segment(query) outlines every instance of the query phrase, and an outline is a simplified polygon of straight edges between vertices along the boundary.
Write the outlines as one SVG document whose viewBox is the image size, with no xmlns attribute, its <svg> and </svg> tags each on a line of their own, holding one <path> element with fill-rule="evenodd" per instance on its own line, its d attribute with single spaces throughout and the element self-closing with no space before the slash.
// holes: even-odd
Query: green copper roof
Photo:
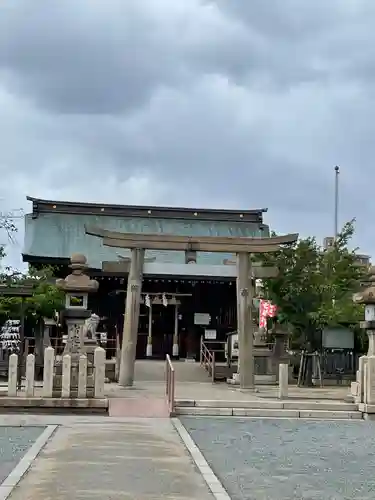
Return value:
<svg viewBox="0 0 375 500">
<path fill-rule="evenodd" d="M 101 268 L 103 261 L 118 261 L 120 256 L 127 257 L 131 253 L 125 249 L 118 249 L 103 246 L 100 238 L 93 237 L 85 234 L 85 226 L 95 226 L 114 231 L 137 233 L 158 233 L 193 236 L 235 236 L 252 237 L 269 236 L 269 230 L 267 226 L 260 230 L 259 224 L 245 221 L 238 222 L 173 219 L 161 218 L 129 217 L 71 214 L 61 213 L 36 213 L 25 215 L 25 224 L 24 257 L 31 257 L 69 258 L 72 253 L 78 252 L 86 255 L 91 268 Z M 184 252 L 156 251 L 146 251 L 146 258 L 155 258 L 155 262 L 185 263 Z M 229 254 L 199 253 L 197 257 L 197 264 L 222 264 L 224 259 L 233 257 Z"/>
</svg>

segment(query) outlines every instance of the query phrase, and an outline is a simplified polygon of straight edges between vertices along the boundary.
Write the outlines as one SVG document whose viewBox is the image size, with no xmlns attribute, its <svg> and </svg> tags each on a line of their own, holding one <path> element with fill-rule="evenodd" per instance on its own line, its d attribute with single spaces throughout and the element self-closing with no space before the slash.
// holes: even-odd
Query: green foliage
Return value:
<svg viewBox="0 0 375 500">
<path fill-rule="evenodd" d="M 60 311 L 64 305 L 64 293 L 56 287 L 53 275 L 53 268 L 46 267 L 40 270 L 31 269 L 26 273 L 12 271 L 8 268 L 0 277 L 1 283 L 16 290 L 24 286 L 32 288 L 32 296 L 22 299 L 21 297 L 0 295 L 0 314 L 6 317 L 19 318 L 22 313 L 22 306 L 27 317 L 31 316 L 37 321 L 44 317 L 52 317 L 55 311 Z"/>
<path fill-rule="evenodd" d="M 27 299 L 26 300 L 28 313 L 31 313 L 40 318 L 45 317 L 53 317 L 54 312 L 62 310 L 64 306 L 65 293 L 56 287 L 53 268 L 49 267 L 46 267 L 41 270 L 29 273 L 26 277 L 26 281 L 33 281 L 34 287 L 33 296 Z"/>
<path fill-rule="evenodd" d="M 357 290 L 364 271 L 356 262 L 356 255 L 355 250 L 349 250 L 348 245 L 354 233 L 354 220 L 344 225 L 333 246 L 327 250 L 323 250 L 317 243 L 314 238 L 300 239 L 295 244 L 283 247 L 278 253 L 261 255 L 260 260 L 267 265 L 279 267 L 279 277 L 264 280 L 264 289 L 266 295 L 279 309 L 278 320 L 282 323 L 287 323 L 292 326 L 297 336 L 301 336 L 312 345 L 315 341 L 317 332 L 328 326 L 334 326 L 340 324 L 355 325 L 363 316 L 363 307 L 357 305 L 352 302 L 352 295 Z"/>
<path fill-rule="evenodd" d="M 40 270 L 37 270 L 31 267 L 27 273 L 21 273 L 8 267 L 0 271 L 0 284 L 15 289 L 15 293 L 19 289 L 25 286 L 31 287 L 32 291 L 32 296 L 24 299 L 18 296 L 4 295 L 0 295 L 0 322 L 3 322 L 6 318 L 10 318 L 16 319 L 21 317 L 23 311 L 26 317 L 32 317 L 36 322 L 43 317 L 52 317 L 55 311 L 59 311 L 63 308 L 64 302 L 64 294 L 57 288 L 55 284 L 53 267 L 46 267 Z M 0 229 L 6 231 L 9 240 L 13 241 L 13 234 L 18 231 L 14 221 L 14 217 L 11 213 L 0 216 Z M 6 256 L 4 246 L 0 246 L 0 262 Z"/>
</svg>

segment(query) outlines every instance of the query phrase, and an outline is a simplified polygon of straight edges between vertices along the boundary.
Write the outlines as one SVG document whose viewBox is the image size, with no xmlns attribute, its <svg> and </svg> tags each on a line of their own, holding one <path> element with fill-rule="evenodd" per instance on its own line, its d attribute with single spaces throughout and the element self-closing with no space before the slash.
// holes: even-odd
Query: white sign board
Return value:
<svg viewBox="0 0 375 500">
<path fill-rule="evenodd" d="M 213 329 L 206 329 L 204 333 L 204 336 L 206 340 L 216 340 L 217 336 L 217 331 Z"/>
<path fill-rule="evenodd" d="M 346 328 L 325 328 L 322 333 L 322 344 L 324 348 L 329 349 L 354 349 L 354 333 L 350 330 Z"/>
<path fill-rule="evenodd" d="M 210 324 L 211 318 L 210 314 L 206 313 L 195 313 L 194 316 L 194 324 L 197 325 L 208 325 Z"/>
<path fill-rule="evenodd" d="M 375 321 L 375 304 L 365 305 L 365 320 L 368 321 Z"/>
<path fill-rule="evenodd" d="M 239 343 L 238 334 L 233 334 L 235 335 L 231 335 L 231 355 L 232 359 L 234 358 L 238 358 L 239 354 Z"/>
</svg>

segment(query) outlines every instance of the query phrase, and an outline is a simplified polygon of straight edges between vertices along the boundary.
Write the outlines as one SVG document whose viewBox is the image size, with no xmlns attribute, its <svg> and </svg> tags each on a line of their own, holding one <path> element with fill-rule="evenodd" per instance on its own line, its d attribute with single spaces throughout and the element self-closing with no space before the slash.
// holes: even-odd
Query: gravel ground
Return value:
<svg viewBox="0 0 375 500">
<path fill-rule="evenodd" d="M 373 500 L 375 496 L 375 424 L 370 422 L 289 420 L 285 419 L 249 419 L 184 417 L 180 419 L 225 487 L 233 500 Z"/>
<path fill-rule="evenodd" d="M 0 484 L 2 483 L 23 456 L 45 429 L 45 427 L 22 427 L 0 426 Z"/>
</svg>

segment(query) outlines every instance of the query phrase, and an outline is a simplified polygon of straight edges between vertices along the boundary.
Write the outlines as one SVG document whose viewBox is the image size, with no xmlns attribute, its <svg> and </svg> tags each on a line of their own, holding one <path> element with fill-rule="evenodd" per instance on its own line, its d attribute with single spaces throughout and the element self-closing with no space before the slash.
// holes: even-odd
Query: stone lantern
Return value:
<svg viewBox="0 0 375 500">
<path fill-rule="evenodd" d="M 271 358 L 270 357 L 271 367 L 271 373 L 276 376 L 277 383 L 279 379 L 279 364 L 289 364 L 290 360 L 290 356 L 287 351 L 287 343 L 289 336 L 289 331 L 277 322 L 275 322 L 272 329 L 270 333 L 274 339 L 274 341 Z"/>
<path fill-rule="evenodd" d="M 67 325 L 67 341 L 64 350 L 64 355 L 68 354 L 71 355 L 71 394 L 73 398 L 78 392 L 78 383 L 79 359 L 82 354 L 88 354 L 88 382 L 87 384 L 88 398 L 93 388 L 90 382 L 93 368 L 90 354 L 96 341 L 95 336 L 90 333 L 88 327 L 85 328 L 88 318 L 92 317 L 91 312 L 88 308 L 88 295 L 97 291 L 100 284 L 85 274 L 87 267 L 87 260 L 85 256 L 77 253 L 72 255 L 70 267 L 73 271 L 64 279 L 60 279 L 56 280 L 56 286 L 65 292 L 65 309 L 63 313 L 64 318 Z M 56 363 L 54 383 L 54 393 L 61 391 L 62 363 Z"/>
<path fill-rule="evenodd" d="M 353 301 L 358 304 L 365 304 L 365 320 L 360 322 L 360 327 L 366 331 L 369 343 L 367 355 L 363 356 L 359 358 L 359 366 L 358 368 L 356 382 L 352 384 L 352 393 L 356 402 L 368 405 L 375 405 L 375 266 L 372 266 L 369 271 L 369 278 L 370 286 L 363 290 L 353 295 Z"/>
<path fill-rule="evenodd" d="M 375 266 L 371 266 L 369 273 L 370 274 L 369 278 L 370 286 L 362 291 L 353 295 L 353 301 L 358 304 L 365 304 L 365 320 L 360 322 L 360 328 L 365 329 L 368 336 L 369 343 L 367 356 L 375 356 Z"/>
</svg>

